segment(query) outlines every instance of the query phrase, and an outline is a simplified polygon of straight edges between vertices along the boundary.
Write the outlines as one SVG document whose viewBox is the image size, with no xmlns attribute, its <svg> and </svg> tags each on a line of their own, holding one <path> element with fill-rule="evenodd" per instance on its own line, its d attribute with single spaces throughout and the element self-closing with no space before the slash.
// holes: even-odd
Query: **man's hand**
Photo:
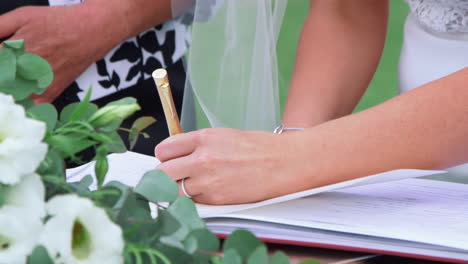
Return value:
<svg viewBox="0 0 468 264">
<path fill-rule="evenodd" d="M 290 135 L 277 135 L 270 132 L 256 131 L 242 131 L 231 129 L 205 129 L 189 133 L 173 136 L 160 143 L 155 149 L 155 155 L 162 162 L 157 168 L 166 172 L 170 177 L 179 182 L 185 178 L 185 186 L 186 190 L 196 202 L 210 204 L 233 204 L 254 202 L 263 200 L 295 191 L 299 184 L 293 184 L 292 178 L 300 173 L 300 167 L 295 164 L 297 160 L 294 155 L 287 155 L 292 152 L 293 146 L 286 144 L 285 138 Z"/>
<path fill-rule="evenodd" d="M 55 77 L 53 83 L 44 93 L 33 97 L 36 103 L 49 103 L 59 96 L 65 88 L 69 85 L 91 64 L 105 55 L 119 41 L 115 38 L 118 33 L 118 27 L 104 23 L 108 16 L 97 9 L 92 9 L 83 4 L 73 6 L 63 6 L 45 7 L 32 6 L 22 7 L 0 16 L 0 38 L 11 36 L 9 40 L 24 39 L 27 52 L 37 54 L 45 59 L 51 64 Z"/>
</svg>

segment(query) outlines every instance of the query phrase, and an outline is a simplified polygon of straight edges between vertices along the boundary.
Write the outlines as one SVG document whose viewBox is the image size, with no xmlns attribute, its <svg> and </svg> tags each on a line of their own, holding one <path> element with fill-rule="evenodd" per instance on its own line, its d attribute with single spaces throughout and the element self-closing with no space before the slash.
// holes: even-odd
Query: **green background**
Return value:
<svg viewBox="0 0 468 264">
<path fill-rule="evenodd" d="M 367 91 L 356 109 L 358 111 L 371 107 L 389 99 L 397 94 L 397 73 L 399 56 L 402 42 L 404 21 L 408 13 L 408 5 L 402 0 L 390 0 L 390 15 L 387 38 L 382 58 L 376 73 Z M 278 45 L 278 62 L 280 74 L 280 90 L 281 110 L 283 110 L 285 101 L 287 94 L 287 89 L 290 81 L 294 63 L 297 44 L 302 25 L 308 12 L 308 8 L 309 0 L 291 0 L 288 5 Z M 209 125 L 201 110 L 197 108 L 198 128 L 209 127 Z"/>
</svg>

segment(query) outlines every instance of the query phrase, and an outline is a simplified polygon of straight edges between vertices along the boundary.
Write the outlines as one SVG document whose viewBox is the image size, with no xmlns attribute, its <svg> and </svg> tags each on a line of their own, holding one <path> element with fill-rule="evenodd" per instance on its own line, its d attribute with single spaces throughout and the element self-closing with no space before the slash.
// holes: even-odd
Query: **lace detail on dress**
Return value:
<svg viewBox="0 0 468 264">
<path fill-rule="evenodd" d="M 432 30 L 440 32 L 468 32 L 468 0 L 406 0 L 410 6 L 412 13 L 417 17 L 421 24 Z"/>
</svg>

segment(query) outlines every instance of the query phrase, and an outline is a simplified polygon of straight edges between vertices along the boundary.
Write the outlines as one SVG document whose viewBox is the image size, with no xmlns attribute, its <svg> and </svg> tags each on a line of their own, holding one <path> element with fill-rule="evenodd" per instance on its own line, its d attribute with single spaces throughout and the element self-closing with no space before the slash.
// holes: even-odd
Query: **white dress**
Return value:
<svg viewBox="0 0 468 264">
<path fill-rule="evenodd" d="M 411 12 L 406 20 L 403 45 L 400 57 L 399 74 L 399 87 L 400 93 L 404 93 L 421 85 L 448 75 L 468 66 L 468 0 L 406 0 L 411 7 Z M 468 163 L 451 170 L 453 175 L 457 174 L 460 177 L 464 177 L 468 179 Z"/>
</svg>

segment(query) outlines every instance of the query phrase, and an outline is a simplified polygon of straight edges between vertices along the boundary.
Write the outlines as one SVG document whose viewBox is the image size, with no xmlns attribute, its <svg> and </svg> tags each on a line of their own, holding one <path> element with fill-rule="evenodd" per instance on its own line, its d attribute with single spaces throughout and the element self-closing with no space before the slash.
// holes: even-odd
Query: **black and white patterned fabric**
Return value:
<svg viewBox="0 0 468 264">
<path fill-rule="evenodd" d="M 162 67 L 166 68 L 180 60 L 186 52 L 190 43 L 190 38 L 189 25 L 183 22 L 183 18 L 179 17 L 163 24 L 150 29 L 124 42 L 112 50 L 101 60 L 91 65 L 70 87 L 71 91 L 67 91 L 67 96 L 71 101 L 74 93 L 78 99 L 82 99 L 90 86 L 92 90 L 91 100 L 95 100 L 125 89 L 132 87 L 145 80 L 151 78 L 151 72 L 158 68 Z M 77 4 L 85 0 L 49 0 L 50 5 L 70 5 Z"/>
</svg>

